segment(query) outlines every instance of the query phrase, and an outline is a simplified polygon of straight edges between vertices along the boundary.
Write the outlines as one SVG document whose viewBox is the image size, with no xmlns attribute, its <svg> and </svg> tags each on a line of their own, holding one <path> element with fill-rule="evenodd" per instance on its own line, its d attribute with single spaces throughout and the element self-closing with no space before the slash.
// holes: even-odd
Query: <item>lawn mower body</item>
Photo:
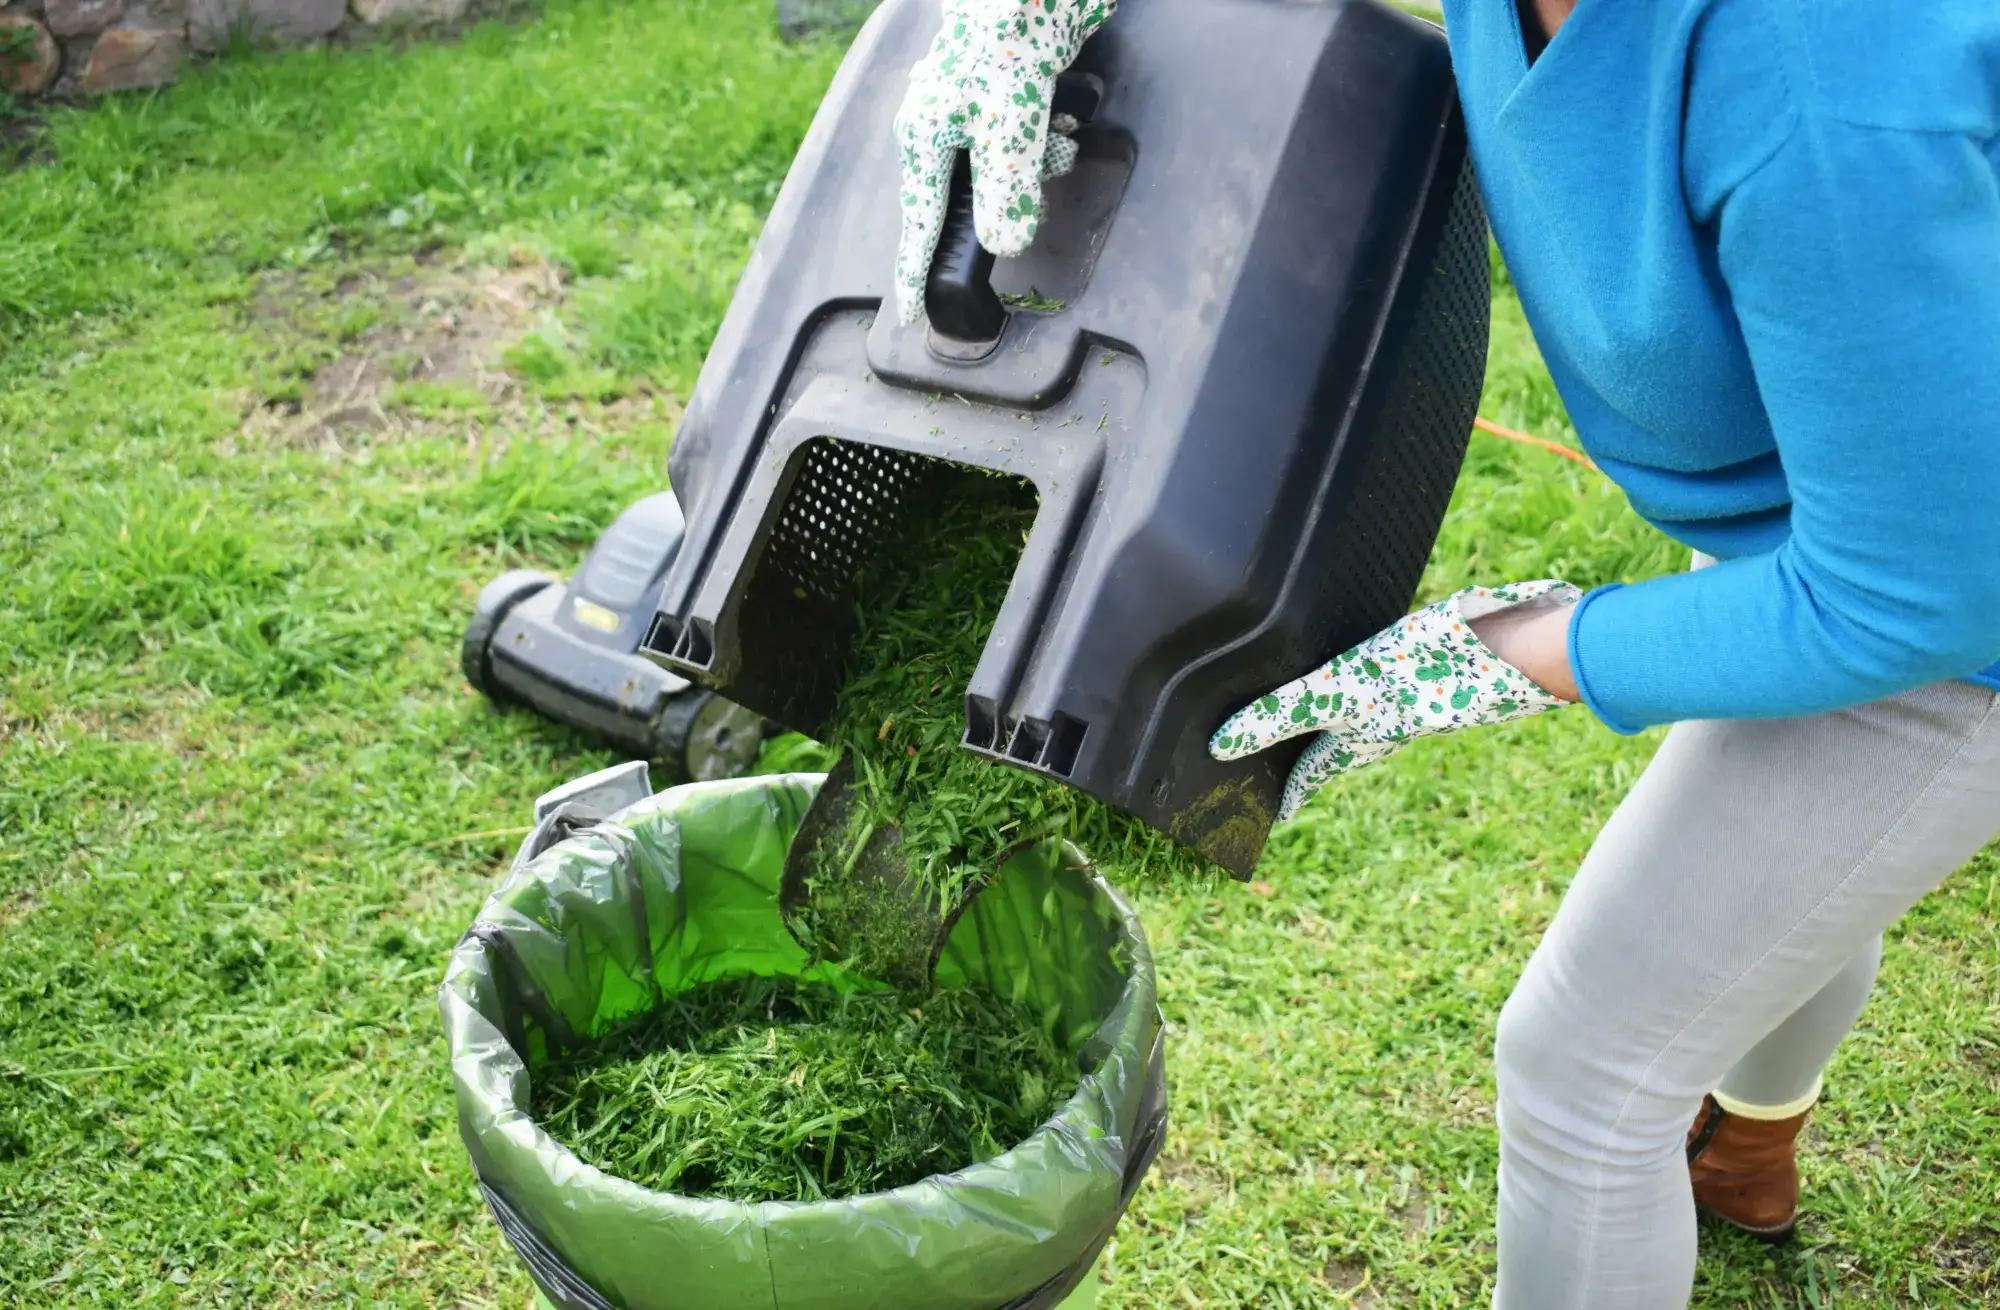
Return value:
<svg viewBox="0 0 2000 1310">
<path fill-rule="evenodd" d="M 1442 32 L 1373 0 L 1130 0 L 1085 47 L 1064 86 L 1089 102 L 1076 170 L 1050 183 L 1040 236 L 1023 256 L 994 262 L 971 245 L 962 177 L 920 325 L 900 326 L 891 298 L 901 167 L 891 125 L 912 64 L 927 50 L 940 16 L 935 0 L 887 0 L 864 27 L 802 146 L 700 376 L 670 460 L 688 526 L 641 653 L 787 725 L 812 734 L 832 708 L 853 623 L 851 583 L 859 563 L 886 549 L 918 550 L 930 480 L 969 467 L 1032 481 L 1041 507 L 981 662 L 966 692 L 965 748 L 1058 778 L 1133 814 L 1241 875 L 1257 862 L 1298 744 L 1227 764 L 1208 757 L 1209 735 L 1238 706 L 1395 620 L 1409 605 L 1455 480 L 1483 378 L 1490 294 L 1487 245 Z"/>
<path fill-rule="evenodd" d="M 763 738 L 763 718 L 636 654 L 637 645 L 652 617 L 666 571 L 683 542 L 685 524 L 674 494 L 664 491 L 635 503 L 605 531 L 567 584 L 547 574 L 523 570 L 503 574 L 482 591 L 462 646 L 462 666 L 468 681 L 495 701 L 519 703 L 636 757 L 662 760 L 676 780 L 704 781 L 737 775 L 753 765 Z"/>
</svg>

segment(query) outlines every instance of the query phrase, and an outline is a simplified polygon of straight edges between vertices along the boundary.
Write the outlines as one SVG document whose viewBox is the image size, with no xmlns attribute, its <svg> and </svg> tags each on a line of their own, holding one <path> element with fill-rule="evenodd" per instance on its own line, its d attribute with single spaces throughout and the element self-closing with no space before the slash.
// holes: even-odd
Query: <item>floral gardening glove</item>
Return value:
<svg viewBox="0 0 2000 1310">
<path fill-rule="evenodd" d="M 943 24 L 930 52 L 912 68 L 909 89 L 894 122 L 904 161 L 901 240 L 897 257 L 896 291 L 900 320 L 907 325 L 922 317 L 925 284 L 942 225 L 956 153 L 962 149 L 970 153 L 976 230 L 981 244 L 995 255 L 1017 255 L 1031 244 L 1041 216 L 1043 178 L 1066 174 L 1075 163 L 1074 121 L 1050 116 L 1055 78 L 1068 67 L 1085 40 L 1113 15 L 1116 0 L 944 0 Z"/>
<path fill-rule="evenodd" d="M 1288 683 L 1231 716 L 1211 739 L 1210 753 L 1219 760 L 1239 759 L 1306 732 L 1320 734 L 1294 766 L 1282 798 L 1279 821 L 1292 818 L 1319 787 L 1337 775 L 1388 756 L 1417 737 L 1524 718 L 1564 704 L 1492 652 L 1470 629 L 1470 622 L 1509 607 L 1535 601 L 1566 605 L 1577 602 L 1581 593 L 1568 583 L 1552 580 L 1464 590 L 1407 617 L 1302 678 Z"/>
</svg>

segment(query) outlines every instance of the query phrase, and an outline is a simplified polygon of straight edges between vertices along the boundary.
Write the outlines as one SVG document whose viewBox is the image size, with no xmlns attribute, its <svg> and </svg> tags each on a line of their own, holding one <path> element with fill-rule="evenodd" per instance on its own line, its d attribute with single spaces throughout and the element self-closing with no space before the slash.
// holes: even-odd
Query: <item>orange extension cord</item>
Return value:
<svg viewBox="0 0 2000 1310">
<path fill-rule="evenodd" d="M 1553 441 L 1517 431 L 1495 424 L 1483 418 L 1474 418 L 1475 429 L 1504 439 L 1542 449 L 1596 471 L 1598 467 L 1587 455 Z"/>
</svg>

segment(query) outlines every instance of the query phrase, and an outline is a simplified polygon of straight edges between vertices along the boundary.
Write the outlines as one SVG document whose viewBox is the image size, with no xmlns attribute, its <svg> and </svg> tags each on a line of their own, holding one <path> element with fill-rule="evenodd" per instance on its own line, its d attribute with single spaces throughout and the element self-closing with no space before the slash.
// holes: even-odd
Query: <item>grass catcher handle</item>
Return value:
<svg viewBox="0 0 2000 1310">
<path fill-rule="evenodd" d="M 972 179 L 968 153 L 961 150 L 956 154 L 944 220 L 926 286 L 925 310 L 934 328 L 942 335 L 968 342 L 996 341 L 1005 325 L 1006 311 L 990 281 L 996 257 L 980 245 L 975 227 Z"/>
<path fill-rule="evenodd" d="M 997 340 L 1006 322 L 1006 309 L 990 283 L 996 257 L 979 243 L 975 226 L 973 185 L 968 153 L 962 150 L 955 157 L 944 220 L 925 290 L 925 310 L 934 328 L 944 336 L 967 342 L 987 342 Z M 1057 80 L 1051 99 L 1052 115 L 1067 115 L 1081 125 L 1092 121 L 1102 92 L 1095 82 L 1080 75 L 1066 74 Z"/>
</svg>

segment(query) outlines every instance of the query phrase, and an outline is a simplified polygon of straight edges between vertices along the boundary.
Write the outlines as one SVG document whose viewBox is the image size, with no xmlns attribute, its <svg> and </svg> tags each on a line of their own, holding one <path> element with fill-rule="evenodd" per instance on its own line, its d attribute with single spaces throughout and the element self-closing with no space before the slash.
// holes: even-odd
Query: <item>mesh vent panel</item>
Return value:
<svg viewBox="0 0 2000 1310">
<path fill-rule="evenodd" d="M 886 534 L 894 530 L 897 511 L 929 461 L 920 456 L 879 447 L 820 439 L 805 445 L 804 460 L 767 546 L 764 565 L 811 598 L 839 603 L 848 596 L 857 569 L 872 557 Z"/>
<path fill-rule="evenodd" d="M 1490 274 L 1485 217 L 1469 160 L 1461 168 L 1441 234 L 1422 277 L 1398 353 L 1390 365 L 1382 406 L 1365 437 L 1329 557 L 1340 561 L 1339 649 L 1362 639 L 1403 615 L 1411 602 L 1457 478 L 1482 389 L 1490 318 Z"/>
</svg>

